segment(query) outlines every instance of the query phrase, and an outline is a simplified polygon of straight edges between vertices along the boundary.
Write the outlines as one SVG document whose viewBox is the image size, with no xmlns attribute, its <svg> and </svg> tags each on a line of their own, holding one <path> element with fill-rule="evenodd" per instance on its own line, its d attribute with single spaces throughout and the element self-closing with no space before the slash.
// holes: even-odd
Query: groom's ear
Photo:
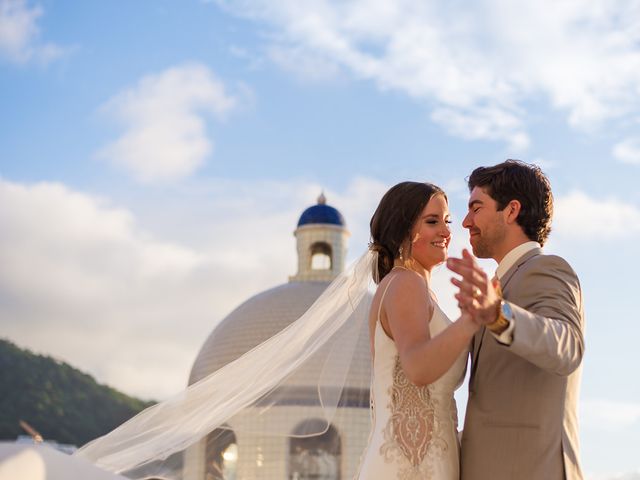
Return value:
<svg viewBox="0 0 640 480">
<path fill-rule="evenodd" d="M 521 210 L 521 203 L 517 200 L 513 199 L 506 206 L 504 210 L 505 214 L 505 219 L 507 224 L 515 223 Z"/>
</svg>

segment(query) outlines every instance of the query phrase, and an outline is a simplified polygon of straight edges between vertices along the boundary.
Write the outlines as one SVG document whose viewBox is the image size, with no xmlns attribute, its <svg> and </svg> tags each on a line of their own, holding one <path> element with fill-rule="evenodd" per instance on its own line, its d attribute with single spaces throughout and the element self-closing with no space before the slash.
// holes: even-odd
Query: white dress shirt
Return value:
<svg viewBox="0 0 640 480">
<path fill-rule="evenodd" d="M 519 245 L 506 254 L 496 269 L 495 276 L 501 281 L 506 272 L 524 255 L 530 251 L 537 248 L 541 248 L 541 246 L 538 242 L 530 241 Z M 513 338 L 513 334 L 515 327 L 515 322 L 508 318 L 509 326 L 500 334 L 492 333 L 500 343 L 507 345 L 511 345 Z"/>
</svg>

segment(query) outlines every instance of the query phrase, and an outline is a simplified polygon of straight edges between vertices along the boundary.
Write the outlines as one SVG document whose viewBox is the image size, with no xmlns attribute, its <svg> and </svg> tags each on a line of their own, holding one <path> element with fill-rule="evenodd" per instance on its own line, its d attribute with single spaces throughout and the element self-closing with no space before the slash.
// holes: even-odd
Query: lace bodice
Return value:
<svg viewBox="0 0 640 480">
<path fill-rule="evenodd" d="M 369 445 L 362 462 L 359 479 L 380 479 L 415 480 L 420 479 L 443 480 L 458 480 L 459 448 L 457 438 L 457 411 L 453 393 L 461 384 L 465 373 L 467 354 L 461 354 L 452 367 L 438 380 L 427 386 L 417 386 L 410 382 L 402 369 L 395 343 L 385 333 L 378 318 L 374 332 L 374 356 L 371 392 L 373 425 Z M 436 304 L 429 326 L 432 337 L 444 330 L 451 322 Z"/>
</svg>

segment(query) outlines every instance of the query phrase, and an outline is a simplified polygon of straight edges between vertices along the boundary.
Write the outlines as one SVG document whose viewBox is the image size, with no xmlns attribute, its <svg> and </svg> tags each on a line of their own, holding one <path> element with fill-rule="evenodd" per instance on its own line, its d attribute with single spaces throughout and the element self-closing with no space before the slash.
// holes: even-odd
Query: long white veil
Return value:
<svg viewBox="0 0 640 480">
<path fill-rule="evenodd" d="M 308 437 L 326 433 L 341 406 L 369 407 L 369 378 L 363 379 L 353 366 L 357 345 L 361 342 L 368 344 L 368 314 L 371 296 L 372 273 L 377 265 L 377 253 L 368 251 L 335 279 L 304 314 L 286 328 L 240 357 L 170 398 L 147 409 L 109 433 L 83 446 L 76 454 L 89 460 L 106 470 L 134 478 L 168 478 L 172 479 L 205 478 L 205 475 L 190 473 L 189 458 L 198 456 L 198 445 L 230 435 L 231 427 L 234 435 L 256 435 L 278 437 Z M 315 420 L 304 424 L 304 428 L 292 431 L 290 424 L 310 418 Z M 258 463 L 270 460 L 258 451 L 256 458 Z M 287 405 L 285 423 L 282 405 Z"/>
</svg>

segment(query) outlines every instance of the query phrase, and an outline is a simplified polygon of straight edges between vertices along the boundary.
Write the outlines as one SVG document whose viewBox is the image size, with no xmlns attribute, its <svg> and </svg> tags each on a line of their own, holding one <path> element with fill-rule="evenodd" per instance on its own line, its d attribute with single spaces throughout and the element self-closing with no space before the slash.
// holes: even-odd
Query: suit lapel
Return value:
<svg viewBox="0 0 640 480">
<path fill-rule="evenodd" d="M 526 253 L 516 261 L 512 267 L 505 273 L 500 281 L 501 288 L 504 294 L 505 290 L 510 280 L 511 280 L 515 273 L 522 265 L 535 256 L 542 254 L 542 250 L 540 248 L 536 248 L 531 250 Z"/>
<path fill-rule="evenodd" d="M 536 248 L 529 251 L 519 258 L 509 270 L 505 274 L 500 281 L 502 291 L 504 292 L 510 280 L 511 280 L 515 273 L 522 265 L 535 256 L 542 254 L 542 250 L 540 248 Z M 471 367 L 471 378 L 473 378 L 477 368 L 480 352 L 486 333 L 486 327 L 482 327 L 482 329 L 478 332 L 474 338 L 472 362 Z"/>
</svg>

